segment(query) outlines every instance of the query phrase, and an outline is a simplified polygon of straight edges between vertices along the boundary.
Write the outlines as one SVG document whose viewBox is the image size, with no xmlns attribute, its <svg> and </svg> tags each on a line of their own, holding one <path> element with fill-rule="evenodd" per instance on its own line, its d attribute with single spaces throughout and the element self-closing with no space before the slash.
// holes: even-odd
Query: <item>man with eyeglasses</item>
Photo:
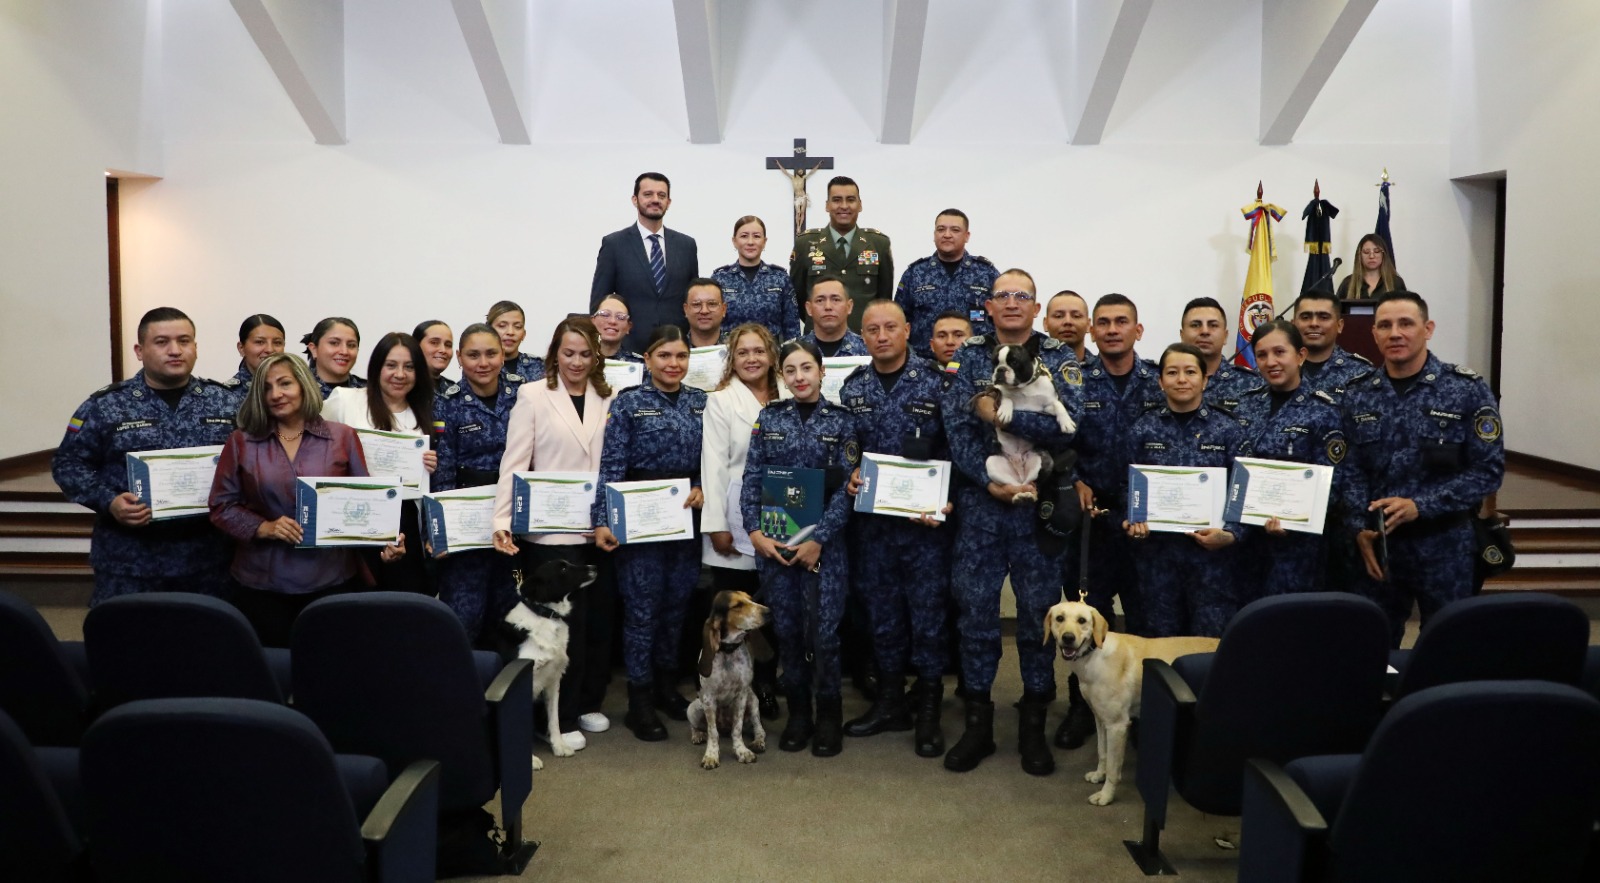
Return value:
<svg viewBox="0 0 1600 883">
<path fill-rule="evenodd" d="M 714 280 L 706 278 L 698 278 L 690 282 L 683 306 L 684 314 L 689 324 L 689 344 L 691 348 L 715 346 L 727 342 L 721 327 L 727 309 L 720 284 Z"/>
<path fill-rule="evenodd" d="M 934 356 L 929 344 L 936 319 L 947 311 L 958 311 L 968 319 L 973 333 L 986 334 L 992 332 L 984 306 L 999 270 L 987 259 L 969 253 L 966 247 L 970 237 L 967 215 L 959 209 L 947 208 L 936 217 L 934 234 L 935 254 L 913 262 L 901 276 L 894 298 L 905 313 L 910 326 L 912 344 L 917 353 L 926 358 Z"/>
<path fill-rule="evenodd" d="M 852 313 L 853 305 L 842 279 L 830 276 L 825 276 L 812 283 L 810 294 L 805 304 L 805 311 L 813 325 L 812 330 L 800 338 L 814 343 L 825 358 L 871 356 L 862 336 L 849 329 L 847 322 Z"/>
<path fill-rule="evenodd" d="M 1309 391 L 1324 391 L 1339 398 L 1354 379 L 1371 371 L 1374 366 L 1366 357 L 1345 350 L 1336 343 L 1344 324 L 1337 299 L 1330 293 L 1313 291 L 1299 295 L 1292 307 L 1292 322 L 1301 334 L 1308 353 L 1301 367 L 1302 385 Z"/>
<path fill-rule="evenodd" d="M 956 511 L 960 513 L 951 581 L 960 607 L 959 625 L 965 709 L 963 734 L 945 755 L 944 767 L 955 772 L 969 772 L 994 751 L 992 688 L 1001 656 L 1000 599 L 1002 585 L 1009 574 L 1017 608 L 1016 640 L 1024 691 L 1019 703 L 1019 751 L 1023 771 L 1042 776 L 1054 771 L 1054 760 L 1044 734 L 1046 712 L 1055 695 L 1054 654 L 1043 643 L 1042 625 L 1045 611 L 1060 599 L 1062 555 L 1046 553 L 1036 536 L 1041 516 L 1049 517 L 1044 505 L 1017 504 L 1016 495 L 1033 490 L 1053 507 L 1054 487 L 1045 487 L 1046 476 L 1035 485 L 1008 485 L 989 479 L 986 458 L 999 453 L 993 400 L 973 397 L 990 386 L 1000 345 L 1024 346 L 1036 356 L 1075 423 L 1083 418 L 1080 369 L 1067 346 L 1033 329 L 1040 308 L 1033 278 L 1021 269 L 1000 273 L 984 306 L 995 332 L 969 338 L 957 352 L 942 407 L 954 466 L 971 482 L 957 491 Z M 1071 444 L 1072 433 L 1062 433 L 1054 417 L 1043 413 L 1017 411 L 1004 429 L 1046 451 L 1061 452 Z"/>
</svg>

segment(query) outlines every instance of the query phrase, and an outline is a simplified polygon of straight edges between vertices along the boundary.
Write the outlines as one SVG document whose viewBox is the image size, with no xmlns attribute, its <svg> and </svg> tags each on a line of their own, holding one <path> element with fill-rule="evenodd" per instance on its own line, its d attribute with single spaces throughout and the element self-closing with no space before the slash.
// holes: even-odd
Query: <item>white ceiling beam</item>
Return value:
<svg viewBox="0 0 1600 883">
<path fill-rule="evenodd" d="M 722 139 L 722 116 L 718 74 L 717 0 L 674 0 L 673 4 L 691 143 L 720 143 Z"/>
<path fill-rule="evenodd" d="M 343 0 L 230 0 L 234 9 L 310 130 L 317 144 L 336 145 L 347 143 L 345 111 Z"/>
<path fill-rule="evenodd" d="M 1075 70 L 1074 87 L 1070 94 L 1067 119 L 1071 142 L 1075 144 L 1096 144 L 1100 143 L 1133 54 L 1149 16 L 1154 0 L 1080 0 L 1076 5 L 1073 37 Z"/>
<path fill-rule="evenodd" d="M 1260 144 L 1283 145 L 1290 143 L 1303 119 L 1378 1 L 1374 0 L 1263 0 L 1262 15 Z"/>
<path fill-rule="evenodd" d="M 929 5 L 928 0 L 884 0 L 885 63 L 883 117 L 880 141 L 886 144 L 909 144 L 912 132 L 916 99 Z"/>
<path fill-rule="evenodd" d="M 526 72 L 527 38 L 529 11 L 527 0 L 451 0 L 455 13 L 492 114 L 502 144 L 530 145 L 527 109 L 520 97 Z"/>
</svg>

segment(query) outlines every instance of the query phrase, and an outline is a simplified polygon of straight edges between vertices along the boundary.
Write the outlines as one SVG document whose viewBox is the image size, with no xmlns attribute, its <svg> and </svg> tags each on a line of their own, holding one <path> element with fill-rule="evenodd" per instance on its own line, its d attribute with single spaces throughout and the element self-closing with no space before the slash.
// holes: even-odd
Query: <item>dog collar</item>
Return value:
<svg viewBox="0 0 1600 883">
<path fill-rule="evenodd" d="M 745 646 L 742 639 L 737 642 L 724 642 L 719 644 L 718 653 L 730 654 L 735 652 Z"/>
<path fill-rule="evenodd" d="M 541 604 L 535 603 L 531 603 L 525 605 L 531 612 L 543 618 L 565 623 L 567 620 L 567 615 L 555 611 Z"/>
</svg>

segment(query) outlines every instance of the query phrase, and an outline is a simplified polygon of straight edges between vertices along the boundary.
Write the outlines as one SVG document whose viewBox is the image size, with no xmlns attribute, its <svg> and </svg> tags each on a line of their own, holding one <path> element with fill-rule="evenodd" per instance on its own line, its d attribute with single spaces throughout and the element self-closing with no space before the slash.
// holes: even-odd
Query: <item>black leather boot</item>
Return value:
<svg viewBox="0 0 1600 883">
<path fill-rule="evenodd" d="M 1042 776 L 1052 774 L 1055 769 L 1054 758 L 1044 734 L 1046 717 L 1050 699 L 1044 696 L 1026 693 L 1016 705 L 1019 712 L 1019 726 L 1018 745 L 1022 769 L 1031 775 Z"/>
<path fill-rule="evenodd" d="M 656 709 L 675 721 L 686 721 L 689 703 L 677 689 L 677 678 L 667 673 L 658 671 L 655 683 L 654 702 Z"/>
<path fill-rule="evenodd" d="M 792 690 L 788 696 L 789 718 L 780 736 L 779 746 L 782 751 L 795 752 L 803 750 L 810 741 L 814 731 L 812 702 L 809 690 Z"/>
<path fill-rule="evenodd" d="M 915 752 L 922 757 L 937 757 L 944 753 L 945 745 L 941 724 L 942 704 L 944 696 L 944 686 L 942 680 L 920 679 L 915 690 Z"/>
<path fill-rule="evenodd" d="M 993 736 L 994 705 L 987 692 L 981 693 L 969 689 L 965 705 L 965 730 L 957 743 L 944 755 L 944 765 L 949 770 L 957 772 L 967 772 L 975 769 L 982 760 L 995 752 L 996 748 Z"/>
<path fill-rule="evenodd" d="M 1053 742 L 1056 747 L 1068 750 L 1080 748 L 1096 730 L 1095 721 L 1092 711 L 1082 695 L 1077 675 L 1072 675 L 1069 679 L 1069 707 L 1066 715 L 1056 731 Z"/>
<path fill-rule="evenodd" d="M 905 675 L 885 673 L 880 678 L 877 698 L 864 716 L 851 721 L 844 726 L 844 733 L 853 737 L 865 737 L 888 731 L 906 731 L 912 728 L 911 714 L 905 691 Z"/>
<path fill-rule="evenodd" d="M 654 712 L 652 695 L 654 691 L 654 684 L 634 684 L 630 683 L 628 687 L 629 700 L 627 713 L 624 722 L 637 738 L 644 741 L 662 741 L 668 738 L 667 730 Z"/>
<path fill-rule="evenodd" d="M 815 737 L 812 743 L 811 752 L 815 757 L 831 757 L 839 754 L 842 749 L 842 716 L 841 699 L 838 695 L 830 697 L 817 697 L 817 715 Z"/>
</svg>

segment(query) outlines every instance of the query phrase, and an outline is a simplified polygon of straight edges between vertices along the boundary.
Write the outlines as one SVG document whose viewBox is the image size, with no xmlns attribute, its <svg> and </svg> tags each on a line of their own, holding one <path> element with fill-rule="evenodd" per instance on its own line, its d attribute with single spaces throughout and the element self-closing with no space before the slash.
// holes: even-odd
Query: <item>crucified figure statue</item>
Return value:
<svg viewBox="0 0 1600 883">
<path fill-rule="evenodd" d="M 775 166 L 790 179 L 794 194 L 794 232 L 797 237 L 805 231 L 807 211 L 809 204 L 809 197 L 806 190 L 806 179 L 810 174 L 823 166 L 823 162 L 819 161 L 809 169 L 798 167 L 792 171 L 784 166 L 781 161 L 776 161 Z"/>
</svg>

